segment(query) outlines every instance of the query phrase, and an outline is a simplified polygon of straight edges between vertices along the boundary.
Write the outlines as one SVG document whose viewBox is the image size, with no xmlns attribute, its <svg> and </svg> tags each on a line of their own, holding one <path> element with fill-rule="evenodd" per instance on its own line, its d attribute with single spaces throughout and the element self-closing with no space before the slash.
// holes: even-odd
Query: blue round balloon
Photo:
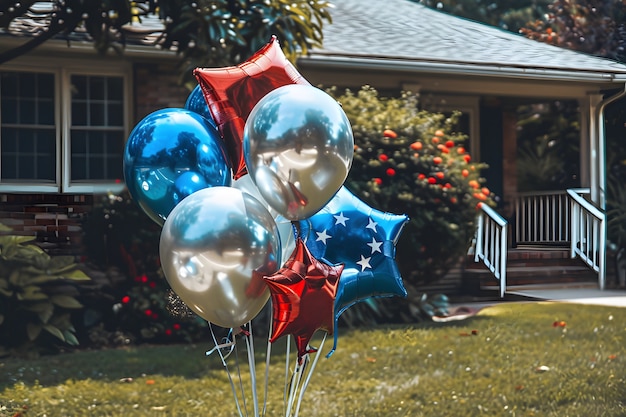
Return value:
<svg viewBox="0 0 626 417">
<path fill-rule="evenodd" d="M 213 127 L 216 127 L 215 123 L 211 114 L 203 93 L 199 84 L 192 91 L 189 95 L 186 101 L 184 108 L 199 114 L 205 118 L 210 122 Z"/>
<path fill-rule="evenodd" d="M 173 208 L 184 198 L 194 192 L 204 188 L 218 186 L 230 186 L 232 174 L 226 152 L 218 132 L 215 127 L 200 115 L 190 110 L 175 108 L 167 108 L 152 113 L 139 122 L 129 135 L 124 154 L 124 173 L 126 184 L 132 197 L 152 220 L 162 225 Z"/>
</svg>

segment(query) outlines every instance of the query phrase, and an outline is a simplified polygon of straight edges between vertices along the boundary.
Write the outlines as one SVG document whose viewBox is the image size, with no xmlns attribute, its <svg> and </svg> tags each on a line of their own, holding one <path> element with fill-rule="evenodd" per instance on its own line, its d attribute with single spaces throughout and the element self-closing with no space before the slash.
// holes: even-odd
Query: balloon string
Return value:
<svg viewBox="0 0 626 417">
<path fill-rule="evenodd" d="M 296 392 L 298 391 L 298 387 L 302 378 L 302 372 L 308 361 L 308 353 L 302 359 L 302 365 L 299 360 L 296 362 L 296 366 L 293 374 L 291 380 L 289 391 L 289 395 L 287 405 L 286 417 L 290 417 L 292 409 L 296 396 Z"/>
<path fill-rule="evenodd" d="M 271 347 L 272 343 L 268 340 L 271 339 L 268 337 L 266 352 L 266 366 L 265 370 L 264 391 L 264 398 L 262 415 L 265 417 L 267 408 L 268 391 L 269 373 L 270 363 L 271 351 Z M 271 335 L 273 326 L 272 320 L 270 318 L 269 322 L 268 335 Z"/>
<path fill-rule="evenodd" d="M 286 337 L 285 370 L 285 380 L 284 385 L 285 387 L 283 395 L 283 411 L 287 417 L 286 410 L 286 403 L 288 396 L 287 390 L 289 386 L 289 369 L 290 365 L 289 364 L 291 339 L 291 335 L 288 334 Z"/>
<path fill-rule="evenodd" d="M 226 361 L 226 357 L 230 356 L 234 348 L 235 344 L 234 337 L 232 342 L 226 345 L 231 348 L 227 356 L 224 356 L 220 348 L 216 348 L 221 345 L 219 345 L 212 326 L 210 322 L 208 323 L 212 338 L 216 347 L 205 353 L 209 355 L 215 351 L 217 351 L 220 357 L 222 364 L 226 371 L 233 395 L 238 413 L 240 417 L 244 417 L 242 411 L 240 407 L 239 401 L 235 385 L 230 372 L 227 365 Z M 232 328 L 228 335 L 230 336 L 232 333 Z"/>
<path fill-rule="evenodd" d="M 237 371 L 239 386 L 241 393 L 242 400 L 245 413 L 246 417 L 248 416 L 247 402 L 246 400 L 245 391 L 243 386 L 243 382 L 241 374 L 241 369 L 239 361 L 238 348 L 236 344 L 235 347 L 235 362 Z"/>
<path fill-rule="evenodd" d="M 249 332 L 245 337 L 247 349 L 249 369 L 250 371 L 251 384 L 251 388 L 253 403 L 254 417 L 259 417 L 258 404 L 258 400 L 256 386 L 256 375 L 255 352 L 253 338 L 252 326 L 252 322 L 249 322 L 248 326 Z"/>
<path fill-rule="evenodd" d="M 294 417 L 298 416 L 301 403 L 305 392 L 310 380 L 319 358 L 322 351 L 323 346 L 327 336 L 327 333 L 324 333 L 323 339 L 321 341 L 314 359 L 308 372 L 304 382 L 300 390 L 299 396 L 295 411 L 295 415 Z"/>
</svg>

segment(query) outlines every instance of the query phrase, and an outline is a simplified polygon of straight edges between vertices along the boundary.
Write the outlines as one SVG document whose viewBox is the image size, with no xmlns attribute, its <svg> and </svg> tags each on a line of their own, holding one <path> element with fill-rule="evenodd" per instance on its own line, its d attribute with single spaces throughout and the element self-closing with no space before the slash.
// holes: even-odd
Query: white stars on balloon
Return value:
<svg viewBox="0 0 626 417">
<path fill-rule="evenodd" d="M 324 243 L 326 246 L 327 242 L 326 241 L 330 238 L 332 238 L 332 236 L 327 234 L 327 232 L 328 231 L 324 230 L 321 232 L 316 232 L 317 236 L 317 237 L 316 241 L 320 241 Z"/>
<path fill-rule="evenodd" d="M 374 221 L 371 217 L 368 217 L 368 223 L 365 227 L 365 229 L 369 229 L 373 231 L 374 235 L 372 238 L 371 242 L 366 243 L 370 250 L 369 257 L 367 257 L 362 254 L 360 256 L 360 260 L 354 260 L 355 264 L 360 266 L 362 272 L 368 269 L 372 269 L 370 262 L 372 260 L 372 256 L 376 253 L 382 254 L 381 248 L 383 244 L 383 240 L 379 241 L 376 238 L 378 233 L 377 228 L 378 223 Z M 347 228 L 350 220 L 349 217 L 344 216 L 343 211 L 337 215 L 333 215 L 334 219 L 334 227 L 341 225 Z M 319 232 L 316 231 L 316 242 L 321 242 L 325 245 L 328 245 L 328 240 L 334 237 L 328 233 L 327 228 Z"/>
<path fill-rule="evenodd" d="M 372 242 L 366 244 L 371 247 L 371 254 L 373 254 L 376 252 L 382 253 L 381 249 L 380 251 L 380 247 L 381 247 L 383 242 L 382 241 L 378 242 L 373 236 L 372 238 Z"/>
<path fill-rule="evenodd" d="M 361 259 L 355 263 L 360 266 L 361 266 L 361 272 L 362 272 L 369 268 L 370 269 L 372 268 L 369 262 L 371 259 L 371 257 L 365 257 L 362 255 L 361 254 Z"/>
<path fill-rule="evenodd" d="M 372 220 L 374 219 L 370 218 L 367 220 L 369 220 L 368 224 L 366 227 L 366 229 L 370 229 L 374 231 L 375 234 L 377 232 L 376 227 L 379 224 L 376 222 Z"/>
<path fill-rule="evenodd" d="M 332 216 L 335 218 L 335 225 L 341 224 L 342 225 L 345 227 L 347 227 L 346 225 L 346 221 L 350 219 L 342 214 L 344 213 L 342 212 L 338 214 L 340 215 L 336 215 Z"/>
</svg>

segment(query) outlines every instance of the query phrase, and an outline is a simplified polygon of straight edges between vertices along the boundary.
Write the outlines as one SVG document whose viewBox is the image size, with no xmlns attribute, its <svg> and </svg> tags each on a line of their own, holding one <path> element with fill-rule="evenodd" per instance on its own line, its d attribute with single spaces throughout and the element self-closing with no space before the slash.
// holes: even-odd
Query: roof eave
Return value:
<svg viewBox="0 0 626 417">
<path fill-rule="evenodd" d="M 334 68 L 370 70 L 419 73 L 434 73 L 438 74 L 489 77 L 525 79 L 532 80 L 581 82 L 590 83 L 626 83 L 626 72 L 610 72 L 553 69 L 553 68 L 520 67 L 497 64 L 483 64 L 442 61 L 432 61 L 340 55 L 318 54 L 300 57 L 299 64 L 329 68 Z"/>
<path fill-rule="evenodd" d="M 34 52 L 74 53 L 97 56 L 100 54 L 95 50 L 92 42 L 80 41 L 52 39 L 39 46 Z M 122 56 L 133 58 L 171 58 L 177 55 L 175 51 L 160 49 L 152 45 L 141 44 L 126 44 L 123 48 L 123 52 Z M 0 45 L 7 48 L 12 48 L 20 46 L 29 39 L 25 37 L 0 36 Z M 107 56 L 111 55 L 110 52 Z"/>
</svg>

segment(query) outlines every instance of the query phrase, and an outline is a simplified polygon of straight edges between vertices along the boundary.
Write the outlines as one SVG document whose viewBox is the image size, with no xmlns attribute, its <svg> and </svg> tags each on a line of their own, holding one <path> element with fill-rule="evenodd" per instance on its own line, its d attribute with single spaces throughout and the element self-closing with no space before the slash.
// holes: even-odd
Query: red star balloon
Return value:
<svg viewBox="0 0 626 417">
<path fill-rule="evenodd" d="M 310 85 L 283 54 L 276 36 L 272 36 L 270 42 L 260 49 L 248 60 L 236 66 L 220 68 L 196 68 L 193 73 L 198 81 L 211 114 L 216 123 L 222 137 L 226 143 L 233 170 L 233 179 L 238 179 L 247 172 L 243 155 L 243 132 L 246 120 L 252 109 L 262 97 L 271 91 L 279 87 L 290 84 L 301 84 Z"/>
<path fill-rule="evenodd" d="M 302 240 L 298 238 L 296 242 L 296 247 L 290 258 L 281 269 L 274 274 L 264 278 L 270 290 L 273 308 L 273 329 L 270 342 L 274 341 L 283 335 L 290 334 L 294 336 L 298 353 L 298 359 L 301 364 L 303 356 L 315 350 L 307 348 L 314 333 L 318 330 L 323 330 L 332 335 L 334 328 L 334 304 L 340 275 L 344 265 L 332 266 L 322 262 L 313 257 Z"/>
</svg>

